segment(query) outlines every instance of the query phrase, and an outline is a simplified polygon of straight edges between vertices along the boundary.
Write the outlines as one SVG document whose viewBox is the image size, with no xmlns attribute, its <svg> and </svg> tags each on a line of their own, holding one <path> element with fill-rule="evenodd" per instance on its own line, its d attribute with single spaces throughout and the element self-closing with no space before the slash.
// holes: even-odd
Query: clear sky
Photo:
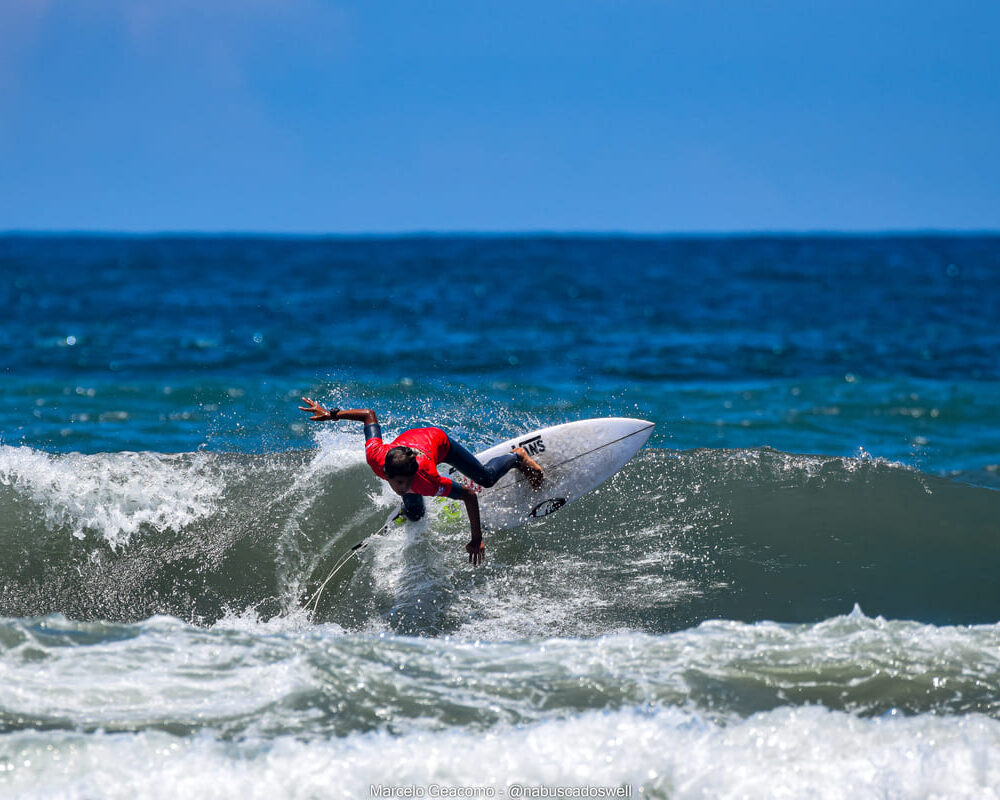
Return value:
<svg viewBox="0 0 1000 800">
<path fill-rule="evenodd" d="M 361 1 L 315 0 L 0 0 L 0 230 L 350 232 L 547 230 L 665 232 L 797 230 L 1000 229 L 1000 2 L 987 1 L 635 0 Z"/>
</svg>

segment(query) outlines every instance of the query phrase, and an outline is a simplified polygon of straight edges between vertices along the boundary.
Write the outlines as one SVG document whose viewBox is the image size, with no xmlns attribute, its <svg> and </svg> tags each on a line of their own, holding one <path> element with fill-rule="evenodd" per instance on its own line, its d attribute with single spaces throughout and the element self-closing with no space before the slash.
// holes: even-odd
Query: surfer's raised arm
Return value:
<svg viewBox="0 0 1000 800">
<path fill-rule="evenodd" d="M 328 410 L 314 400 L 305 397 L 301 399 L 307 406 L 299 406 L 300 410 L 312 414 L 310 421 L 327 421 L 346 420 L 363 422 L 367 425 L 378 425 L 377 419 L 374 411 L 370 409 L 341 409 L 335 408 Z"/>
</svg>

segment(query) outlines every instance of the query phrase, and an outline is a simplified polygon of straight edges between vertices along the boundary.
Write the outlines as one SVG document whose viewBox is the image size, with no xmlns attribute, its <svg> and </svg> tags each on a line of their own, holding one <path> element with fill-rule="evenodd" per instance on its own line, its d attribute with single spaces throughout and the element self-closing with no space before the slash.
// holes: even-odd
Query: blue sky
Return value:
<svg viewBox="0 0 1000 800">
<path fill-rule="evenodd" d="M 319 0 L 4 0 L 0 5 L 0 230 L 350 232 L 547 230 L 665 232 L 804 230 L 1000 229 L 1000 5 L 995 2 L 660 1 L 342 2 Z"/>
</svg>

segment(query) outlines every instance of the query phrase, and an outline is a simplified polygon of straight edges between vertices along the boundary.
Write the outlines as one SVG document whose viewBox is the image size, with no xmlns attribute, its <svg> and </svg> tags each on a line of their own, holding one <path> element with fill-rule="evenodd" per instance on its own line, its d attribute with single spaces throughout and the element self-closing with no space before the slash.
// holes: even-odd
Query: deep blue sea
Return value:
<svg viewBox="0 0 1000 800">
<path fill-rule="evenodd" d="M 352 237 L 3 235 L 0 247 L 0 795 L 23 797 L 371 797 L 408 789 L 424 796 L 516 797 L 619 790 L 635 797 L 1000 797 L 1000 236 L 450 236 Z M 329 405 L 375 408 L 386 434 L 436 424 L 475 450 L 549 424 L 600 416 L 642 417 L 658 425 L 648 446 L 607 484 L 572 506 L 515 530 L 487 533 L 488 562 L 476 570 L 465 561 L 466 523 L 432 513 L 420 523 L 378 538 L 328 586 L 314 615 L 305 602 L 351 545 L 380 527 L 396 499 L 365 465 L 359 423 L 311 423 L 297 407 L 303 394 Z"/>
</svg>

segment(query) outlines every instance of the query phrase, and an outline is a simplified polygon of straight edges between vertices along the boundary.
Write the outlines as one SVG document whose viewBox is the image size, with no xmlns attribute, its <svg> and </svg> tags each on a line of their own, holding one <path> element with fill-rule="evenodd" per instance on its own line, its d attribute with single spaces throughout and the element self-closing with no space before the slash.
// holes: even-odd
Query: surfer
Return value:
<svg viewBox="0 0 1000 800">
<path fill-rule="evenodd" d="M 413 429 L 404 432 L 388 445 L 383 443 L 380 427 L 375 414 L 371 409 L 327 409 L 311 399 L 303 397 L 301 410 L 311 414 L 310 421 L 352 420 L 364 423 L 366 460 L 375 474 L 389 483 L 394 492 L 402 496 L 403 512 L 410 521 L 420 519 L 425 513 L 423 496 L 442 496 L 462 500 L 465 504 L 471 528 L 471 540 L 466 547 L 470 564 L 479 565 L 485 558 L 477 493 L 438 473 L 437 465 L 442 462 L 452 466 L 482 487 L 489 488 L 514 467 L 521 471 L 536 490 L 541 487 L 543 471 L 522 447 L 513 448 L 511 453 L 497 457 L 484 464 L 439 428 L 432 427 Z"/>
</svg>

